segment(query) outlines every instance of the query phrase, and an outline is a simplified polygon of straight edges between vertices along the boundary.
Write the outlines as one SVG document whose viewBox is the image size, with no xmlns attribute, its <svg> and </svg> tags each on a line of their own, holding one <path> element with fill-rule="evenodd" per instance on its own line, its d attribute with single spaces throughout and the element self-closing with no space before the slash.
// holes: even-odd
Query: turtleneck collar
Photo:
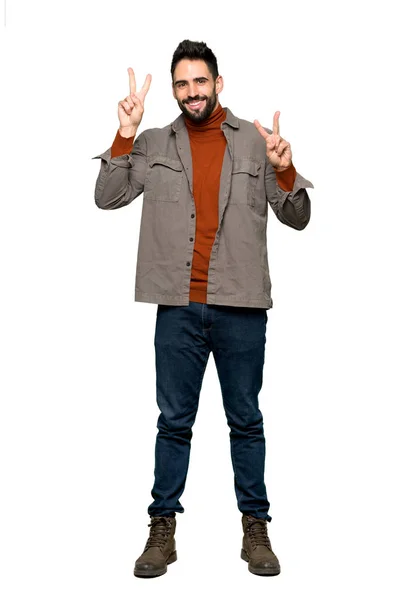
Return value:
<svg viewBox="0 0 400 600">
<path fill-rule="evenodd" d="M 220 130 L 221 123 L 226 119 L 226 113 L 219 103 L 218 106 L 210 116 L 205 120 L 197 123 L 188 118 L 184 114 L 184 118 L 186 126 L 191 133 L 202 132 L 213 130 Z"/>
</svg>

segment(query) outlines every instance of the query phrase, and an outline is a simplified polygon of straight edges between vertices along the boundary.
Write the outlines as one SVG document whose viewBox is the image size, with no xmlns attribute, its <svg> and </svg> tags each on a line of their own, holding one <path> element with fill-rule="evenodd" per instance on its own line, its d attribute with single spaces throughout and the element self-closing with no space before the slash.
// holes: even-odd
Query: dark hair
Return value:
<svg viewBox="0 0 400 600">
<path fill-rule="evenodd" d="M 218 71 L 217 59 L 211 49 L 203 42 L 197 42 L 186 39 L 180 42 L 173 55 L 171 66 L 171 75 L 173 79 L 175 69 L 178 62 L 183 59 L 197 60 L 201 60 L 205 61 L 215 81 L 219 74 Z"/>
</svg>

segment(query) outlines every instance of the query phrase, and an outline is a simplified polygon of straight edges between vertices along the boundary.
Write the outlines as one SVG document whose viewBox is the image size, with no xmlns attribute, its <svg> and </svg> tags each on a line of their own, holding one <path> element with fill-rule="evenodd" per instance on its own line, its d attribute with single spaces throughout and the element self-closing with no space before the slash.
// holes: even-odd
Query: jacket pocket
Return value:
<svg viewBox="0 0 400 600">
<path fill-rule="evenodd" d="M 149 161 L 144 186 L 144 200 L 153 201 L 157 201 L 178 202 L 181 190 L 183 175 L 183 169 L 180 160 L 175 160 L 163 155 L 158 155 L 152 157 Z"/>
<path fill-rule="evenodd" d="M 233 162 L 231 186 L 230 201 L 231 204 L 246 204 L 254 206 L 255 202 L 255 192 L 259 176 L 261 165 L 258 161 L 245 157 L 247 158 L 234 158 Z"/>
</svg>

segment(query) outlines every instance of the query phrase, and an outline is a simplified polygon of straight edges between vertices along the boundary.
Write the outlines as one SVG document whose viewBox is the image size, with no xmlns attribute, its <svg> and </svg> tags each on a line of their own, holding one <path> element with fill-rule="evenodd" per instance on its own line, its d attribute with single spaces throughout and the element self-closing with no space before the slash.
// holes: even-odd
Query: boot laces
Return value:
<svg viewBox="0 0 400 600">
<path fill-rule="evenodd" d="M 271 550 L 272 550 L 270 541 L 268 536 L 266 523 L 264 520 L 252 518 L 251 521 L 249 518 L 246 530 L 249 535 L 253 548 L 257 546 L 265 546 Z"/>
<path fill-rule="evenodd" d="M 171 520 L 167 517 L 162 516 L 158 517 L 154 517 L 149 525 L 150 529 L 149 537 L 146 544 L 145 551 L 149 548 L 154 546 L 162 548 L 167 541 L 172 525 Z"/>
</svg>

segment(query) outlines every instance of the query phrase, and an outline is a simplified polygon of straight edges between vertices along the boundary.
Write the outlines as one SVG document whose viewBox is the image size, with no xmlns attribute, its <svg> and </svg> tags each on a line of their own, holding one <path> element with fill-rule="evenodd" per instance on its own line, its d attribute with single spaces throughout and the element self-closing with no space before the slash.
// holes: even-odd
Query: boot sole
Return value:
<svg viewBox="0 0 400 600">
<path fill-rule="evenodd" d="M 144 578 L 152 578 L 160 576 L 166 573 L 167 571 L 167 566 L 166 566 L 161 569 L 157 571 L 153 570 L 150 574 L 148 571 L 141 571 L 139 567 L 139 569 L 135 567 L 134 571 L 134 575 L 137 577 Z M 168 565 L 176 561 L 177 559 L 177 553 L 175 550 L 166 561 L 166 565 Z"/>
<path fill-rule="evenodd" d="M 265 568 L 259 569 L 252 567 L 250 565 L 249 558 L 245 550 L 242 547 L 241 554 L 241 558 L 246 561 L 249 565 L 248 564 L 248 569 L 252 574 L 270 576 L 278 575 L 280 572 L 280 567 L 276 568 L 276 567 Z"/>
</svg>

